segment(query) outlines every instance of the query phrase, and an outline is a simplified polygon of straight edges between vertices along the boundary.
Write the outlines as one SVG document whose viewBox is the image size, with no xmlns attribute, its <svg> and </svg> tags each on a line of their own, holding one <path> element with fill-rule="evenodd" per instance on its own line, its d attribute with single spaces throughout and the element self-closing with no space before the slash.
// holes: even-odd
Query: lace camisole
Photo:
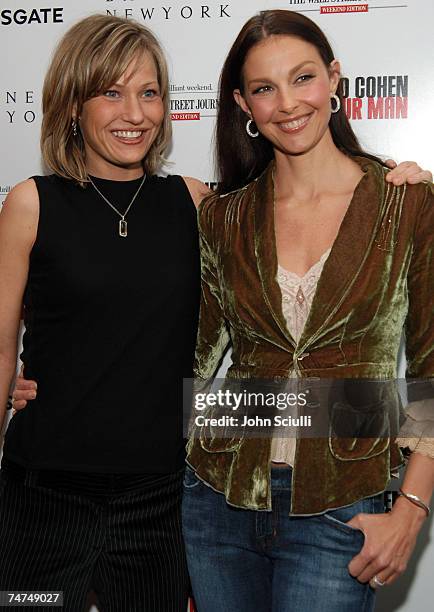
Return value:
<svg viewBox="0 0 434 612">
<path fill-rule="evenodd" d="M 325 262 L 330 254 L 331 248 L 329 248 L 322 256 L 306 273 L 302 278 L 296 274 L 285 269 L 279 264 L 278 267 L 277 279 L 282 295 L 282 309 L 286 322 L 288 330 L 297 343 L 301 336 L 310 311 L 317 284 L 322 272 Z M 294 461 L 296 438 L 276 438 L 272 439 L 271 456 L 271 461 L 293 465 Z"/>
</svg>

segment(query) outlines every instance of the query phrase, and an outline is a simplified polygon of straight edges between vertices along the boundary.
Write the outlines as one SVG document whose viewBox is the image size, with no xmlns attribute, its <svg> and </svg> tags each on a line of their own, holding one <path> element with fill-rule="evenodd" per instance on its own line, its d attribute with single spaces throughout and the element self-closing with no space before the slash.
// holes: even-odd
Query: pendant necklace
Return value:
<svg viewBox="0 0 434 612">
<path fill-rule="evenodd" d="M 120 218 L 118 228 L 120 238 L 121 237 L 127 237 L 128 233 L 128 225 L 126 219 L 126 217 L 130 209 L 137 197 L 144 183 L 146 178 L 146 174 L 144 174 L 139 186 L 137 190 L 133 196 L 128 206 L 123 214 L 116 208 L 98 188 L 95 184 L 89 175 L 88 178 L 90 182 L 96 191 L 105 202 L 118 214 Z"/>
</svg>

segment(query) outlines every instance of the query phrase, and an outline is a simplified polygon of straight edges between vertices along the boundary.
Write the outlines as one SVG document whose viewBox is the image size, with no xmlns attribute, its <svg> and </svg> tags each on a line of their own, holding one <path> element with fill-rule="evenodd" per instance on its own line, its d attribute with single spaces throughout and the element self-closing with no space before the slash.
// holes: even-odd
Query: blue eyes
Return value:
<svg viewBox="0 0 434 612">
<path fill-rule="evenodd" d="M 158 93 L 156 90 L 150 89 L 143 92 L 144 97 L 150 98 L 154 97 L 159 94 Z"/>
<path fill-rule="evenodd" d="M 103 93 L 105 94 L 102 94 L 106 97 L 114 98 L 118 96 L 119 94 L 119 92 L 115 90 L 109 90 Z"/>
<path fill-rule="evenodd" d="M 154 89 L 148 89 L 144 91 L 143 90 L 142 95 L 144 98 L 151 99 L 159 95 L 158 91 Z M 108 90 L 101 94 L 105 97 L 109 98 L 113 98 L 115 99 L 120 97 L 121 93 L 117 90 Z"/>
</svg>

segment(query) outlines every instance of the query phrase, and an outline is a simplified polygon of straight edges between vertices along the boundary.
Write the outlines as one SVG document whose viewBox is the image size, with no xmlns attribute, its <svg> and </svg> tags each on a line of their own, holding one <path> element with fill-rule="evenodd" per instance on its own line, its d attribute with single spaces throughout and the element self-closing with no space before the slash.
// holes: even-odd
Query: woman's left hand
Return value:
<svg viewBox="0 0 434 612">
<path fill-rule="evenodd" d="M 398 498 L 391 512 L 383 514 L 358 514 L 349 521 L 348 525 L 361 530 L 365 536 L 364 545 L 359 553 L 350 562 L 348 568 L 351 575 L 363 583 L 370 581 L 372 587 L 388 585 L 395 581 L 405 570 L 409 559 L 415 546 L 417 537 L 426 517 L 425 511 L 411 504 L 406 499 Z"/>
<path fill-rule="evenodd" d="M 392 170 L 386 174 L 386 180 L 397 186 L 404 184 L 404 183 L 415 184 L 425 181 L 433 181 L 433 176 L 430 171 L 424 170 L 415 162 L 408 161 L 402 162 L 397 165 L 394 160 L 389 159 L 384 162 Z"/>
</svg>

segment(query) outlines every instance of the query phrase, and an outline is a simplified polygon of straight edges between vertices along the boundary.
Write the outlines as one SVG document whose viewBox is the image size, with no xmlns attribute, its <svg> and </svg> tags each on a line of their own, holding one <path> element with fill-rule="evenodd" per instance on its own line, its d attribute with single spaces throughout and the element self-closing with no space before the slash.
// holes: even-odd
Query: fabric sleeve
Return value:
<svg viewBox="0 0 434 612">
<path fill-rule="evenodd" d="M 409 402 L 406 421 L 401 429 L 397 442 L 400 446 L 414 452 L 420 452 L 434 458 L 434 193 L 432 183 L 426 186 L 424 203 L 420 209 L 414 237 L 412 258 L 407 279 L 408 286 L 409 306 L 405 329 L 407 366 L 406 376 Z"/>
<path fill-rule="evenodd" d="M 226 322 L 223 311 L 217 263 L 217 255 L 215 250 L 211 245 L 209 225 L 213 225 L 207 222 L 212 215 L 207 205 L 210 201 L 205 199 L 205 204 L 199 208 L 199 235 L 201 254 L 201 297 L 198 334 L 196 348 L 194 371 L 196 378 L 207 379 L 214 375 L 229 344 L 230 339 Z"/>
</svg>

